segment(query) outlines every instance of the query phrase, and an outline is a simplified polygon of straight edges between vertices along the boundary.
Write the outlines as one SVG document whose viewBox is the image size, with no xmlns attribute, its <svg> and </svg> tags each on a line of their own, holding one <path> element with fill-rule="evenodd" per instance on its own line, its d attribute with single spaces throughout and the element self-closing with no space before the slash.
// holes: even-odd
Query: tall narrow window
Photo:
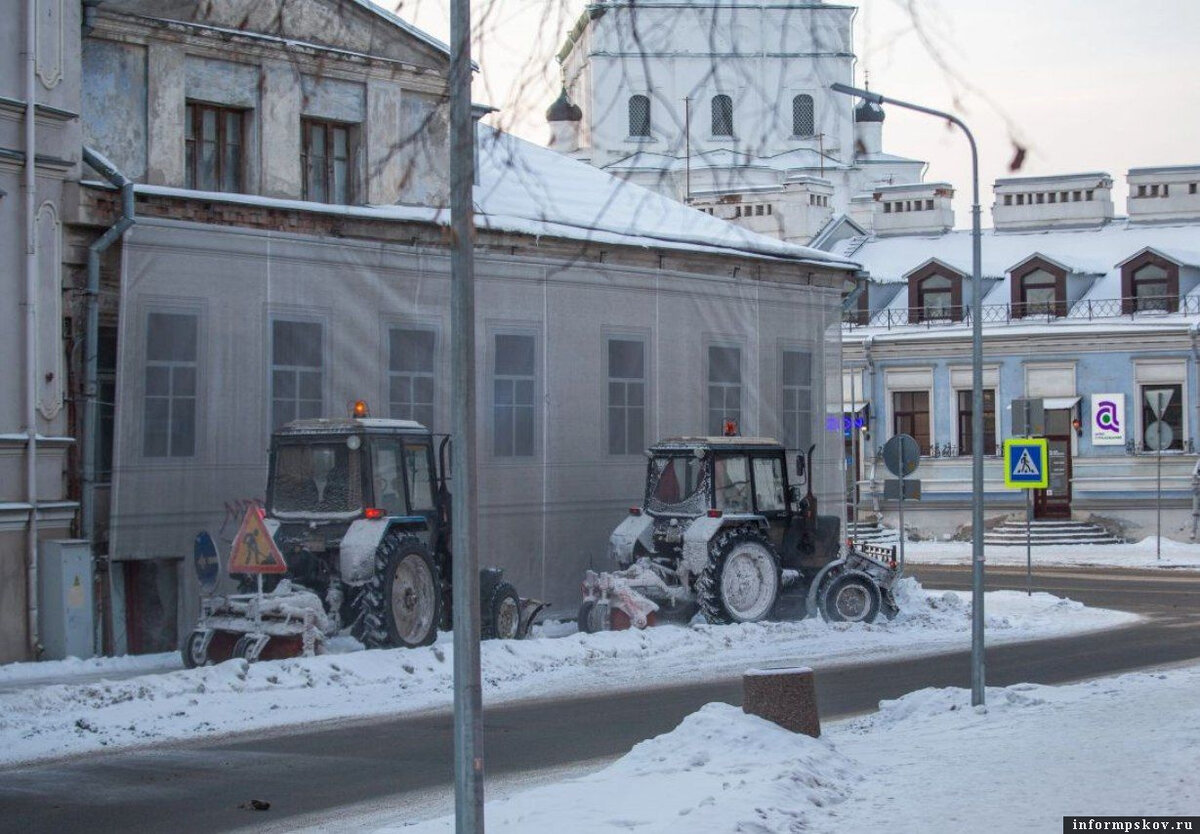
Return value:
<svg viewBox="0 0 1200 834">
<path fill-rule="evenodd" d="M 238 192 L 242 190 L 243 155 L 242 151 L 244 123 L 243 111 L 188 101 L 185 110 L 185 154 L 186 184 L 188 188 L 207 191 Z"/>
<path fill-rule="evenodd" d="M 931 450 L 931 440 L 929 402 L 929 393 L 925 391 L 894 391 L 893 396 L 893 435 L 908 434 L 915 439 L 923 455 L 928 455 Z"/>
<path fill-rule="evenodd" d="M 609 339 L 608 347 L 608 452 L 615 455 L 640 454 L 645 448 L 646 380 L 645 343 L 639 340 Z"/>
<path fill-rule="evenodd" d="M 113 451 L 116 387 L 117 327 L 101 326 L 98 331 L 97 356 L 97 390 L 98 398 L 97 413 L 98 427 L 96 441 L 93 447 L 96 483 L 110 484 L 113 465 Z"/>
<path fill-rule="evenodd" d="M 1181 384 L 1149 384 L 1140 386 L 1143 447 L 1149 450 L 1153 444 L 1147 442 L 1151 434 L 1157 434 L 1163 450 L 1182 450 L 1184 442 L 1183 433 L 1183 400 Z M 1165 406 L 1161 412 L 1161 418 L 1156 419 L 1155 410 L 1160 403 Z"/>
<path fill-rule="evenodd" d="M 741 349 L 736 347 L 709 346 L 708 351 L 708 413 L 707 430 L 710 435 L 722 436 L 726 421 L 733 422 L 741 430 L 742 413 L 741 408 Z"/>
<path fill-rule="evenodd" d="M 733 133 L 733 106 L 731 96 L 721 94 L 713 97 L 711 101 L 711 130 L 713 136 L 731 137 Z"/>
<path fill-rule="evenodd" d="M 305 119 L 302 123 L 302 168 L 304 175 L 303 197 L 307 200 L 337 204 L 349 204 L 353 198 L 351 179 L 353 151 L 352 144 L 352 125 Z"/>
<path fill-rule="evenodd" d="M 806 351 L 784 350 L 782 356 L 782 382 L 781 417 L 783 441 L 787 449 L 806 451 L 811 442 L 812 410 L 812 354 Z"/>
<path fill-rule="evenodd" d="M 630 97 L 628 104 L 629 135 L 633 137 L 649 137 L 651 133 L 650 99 L 644 95 L 635 95 Z"/>
<path fill-rule="evenodd" d="M 320 323 L 276 320 L 272 324 L 272 427 L 277 428 L 290 420 L 320 417 L 323 411 L 323 327 Z"/>
<path fill-rule="evenodd" d="M 517 335 L 495 335 L 495 359 L 493 383 L 493 452 L 496 457 L 526 457 L 534 455 L 536 342 L 533 336 Z"/>
<path fill-rule="evenodd" d="M 433 428 L 435 393 L 435 351 L 436 335 L 433 330 L 421 329 L 392 328 L 389 332 L 389 391 L 390 413 L 393 418 L 414 420 L 429 428 Z"/>
<path fill-rule="evenodd" d="M 958 390 L 957 395 L 957 413 L 959 448 L 959 455 L 973 455 L 973 431 L 972 410 L 973 393 L 969 390 Z M 983 389 L 983 454 L 988 455 L 996 455 L 995 412 L 995 389 Z"/>
<path fill-rule="evenodd" d="M 147 318 L 144 418 L 143 433 L 143 455 L 147 457 L 190 457 L 195 454 L 197 351 L 198 321 L 195 315 L 159 313 L 150 313 Z"/>
<path fill-rule="evenodd" d="M 807 137 L 815 134 L 815 117 L 814 100 L 812 96 L 807 94 L 802 94 L 794 97 L 792 103 L 793 135 Z"/>
</svg>

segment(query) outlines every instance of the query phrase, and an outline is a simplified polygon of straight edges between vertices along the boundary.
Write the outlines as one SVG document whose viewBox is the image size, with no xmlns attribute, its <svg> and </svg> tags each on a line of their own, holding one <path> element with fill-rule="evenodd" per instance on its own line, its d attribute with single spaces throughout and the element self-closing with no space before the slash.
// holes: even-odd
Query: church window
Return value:
<svg viewBox="0 0 1200 834">
<path fill-rule="evenodd" d="M 629 135 L 635 137 L 647 137 L 651 136 L 650 101 L 647 96 L 638 94 L 630 97 L 628 106 L 629 128 Z"/>
<path fill-rule="evenodd" d="M 721 94 L 713 97 L 711 103 L 711 128 L 713 136 L 724 136 L 731 137 L 733 133 L 733 108 L 732 99 L 727 95 Z"/>
<path fill-rule="evenodd" d="M 815 132 L 815 110 L 813 96 L 806 94 L 794 96 L 792 104 L 793 132 L 794 136 L 812 136 Z"/>
</svg>

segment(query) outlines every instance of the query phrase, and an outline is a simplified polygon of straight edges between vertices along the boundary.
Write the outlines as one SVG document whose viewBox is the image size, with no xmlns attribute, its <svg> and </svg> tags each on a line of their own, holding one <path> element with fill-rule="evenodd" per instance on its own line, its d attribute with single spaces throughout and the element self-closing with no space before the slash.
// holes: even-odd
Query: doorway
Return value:
<svg viewBox="0 0 1200 834">
<path fill-rule="evenodd" d="M 1040 520 L 1071 519 L 1072 443 L 1072 409 L 1048 409 L 1045 413 L 1045 422 L 1048 451 L 1048 489 L 1034 491 L 1034 518 Z"/>
</svg>

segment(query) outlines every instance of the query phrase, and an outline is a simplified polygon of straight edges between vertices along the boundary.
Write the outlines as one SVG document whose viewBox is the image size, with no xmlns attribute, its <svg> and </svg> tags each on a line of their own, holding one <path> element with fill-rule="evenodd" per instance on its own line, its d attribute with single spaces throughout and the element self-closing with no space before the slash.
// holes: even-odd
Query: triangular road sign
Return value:
<svg viewBox="0 0 1200 834">
<path fill-rule="evenodd" d="M 1013 469 L 1013 475 L 1021 475 L 1040 476 L 1040 471 L 1034 463 L 1031 456 L 1028 448 L 1021 449 L 1021 455 Z"/>
<path fill-rule="evenodd" d="M 1154 388 L 1145 390 L 1145 398 L 1156 420 L 1162 420 L 1163 414 L 1173 398 L 1174 388 Z"/>
<path fill-rule="evenodd" d="M 264 515 L 262 509 L 252 505 L 247 511 L 234 539 L 228 569 L 229 573 L 259 574 L 266 573 L 285 573 L 288 569 L 285 561 L 263 521 Z"/>
</svg>

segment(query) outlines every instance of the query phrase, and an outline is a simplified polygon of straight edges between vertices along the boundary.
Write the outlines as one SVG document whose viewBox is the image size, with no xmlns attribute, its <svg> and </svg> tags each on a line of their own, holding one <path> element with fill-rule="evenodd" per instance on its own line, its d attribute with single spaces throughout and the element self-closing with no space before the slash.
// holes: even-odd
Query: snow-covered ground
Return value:
<svg viewBox="0 0 1200 834">
<path fill-rule="evenodd" d="M 1126 675 L 1059 687 L 1024 684 L 986 690 L 987 707 L 971 708 L 967 689 L 925 689 L 883 704 L 870 716 L 826 724 L 820 739 L 794 734 L 724 703 L 707 704 L 671 732 L 636 745 L 627 755 L 594 773 L 543 786 L 487 803 L 486 824 L 492 834 L 569 831 L 573 834 L 676 833 L 812 834 L 881 831 L 915 833 L 1059 831 L 1063 815 L 1156 816 L 1195 815 L 1200 807 L 1200 712 L 1195 708 L 1200 667 L 1189 667 Z M 309 827 L 310 831 L 350 830 L 426 834 L 454 831 L 452 817 L 409 824 L 410 817 L 395 809 Z"/>
<path fill-rule="evenodd" d="M 1156 537 L 1149 537 L 1135 543 L 1111 545 L 1031 546 L 1033 570 L 1043 566 L 1092 566 L 1148 569 L 1155 568 L 1200 570 L 1200 543 L 1184 543 L 1163 538 L 1161 545 L 1161 558 L 1156 558 Z M 906 562 L 913 564 L 971 564 L 971 542 L 923 542 L 905 542 Z M 1019 546 L 986 546 L 984 552 L 986 564 L 1026 566 L 1026 549 L 1023 544 Z"/>
<path fill-rule="evenodd" d="M 152 743 L 326 721 L 449 709 L 452 691 L 452 648 L 447 634 L 437 645 L 417 650 L 351 651 L 357 644 L 346 638 L 333 647 L 342 653 L 252 664 L 238 659 L 199 669 L 129 676 L 131 663 L 176 663 L 173 659 L 70 661 L 0 667 L 0 765 Z M 485 702 L 492 704 L 530 697 L 545 698 L 693 680 L 731 678 L 755 664 L 803 664 L 816 667 L 965 649 L 971 640 L 969 595 L 925 590 L 911 577 L 898 583 L 896 593 L 902 612 L 894 621 L 869 625 L 828 624 L 820 620 L 729 626 L 663 626 L 645 631 L 612 632 L 590 635 L 572 633 L 573 626 L 559 627 L 560 638 L 484 642 L 481 652 Z M 1136 615 L 1095 609 L 1049 595 L 1004 591 L 988 593 L 986 629 L 989 644 L 1029 640 L 1121 626 L 1135 621 Z M 58 683 L 15 686 L 37 673 Z M 121 680 L 94 680 L 106 663 Z"/>
</svg>

